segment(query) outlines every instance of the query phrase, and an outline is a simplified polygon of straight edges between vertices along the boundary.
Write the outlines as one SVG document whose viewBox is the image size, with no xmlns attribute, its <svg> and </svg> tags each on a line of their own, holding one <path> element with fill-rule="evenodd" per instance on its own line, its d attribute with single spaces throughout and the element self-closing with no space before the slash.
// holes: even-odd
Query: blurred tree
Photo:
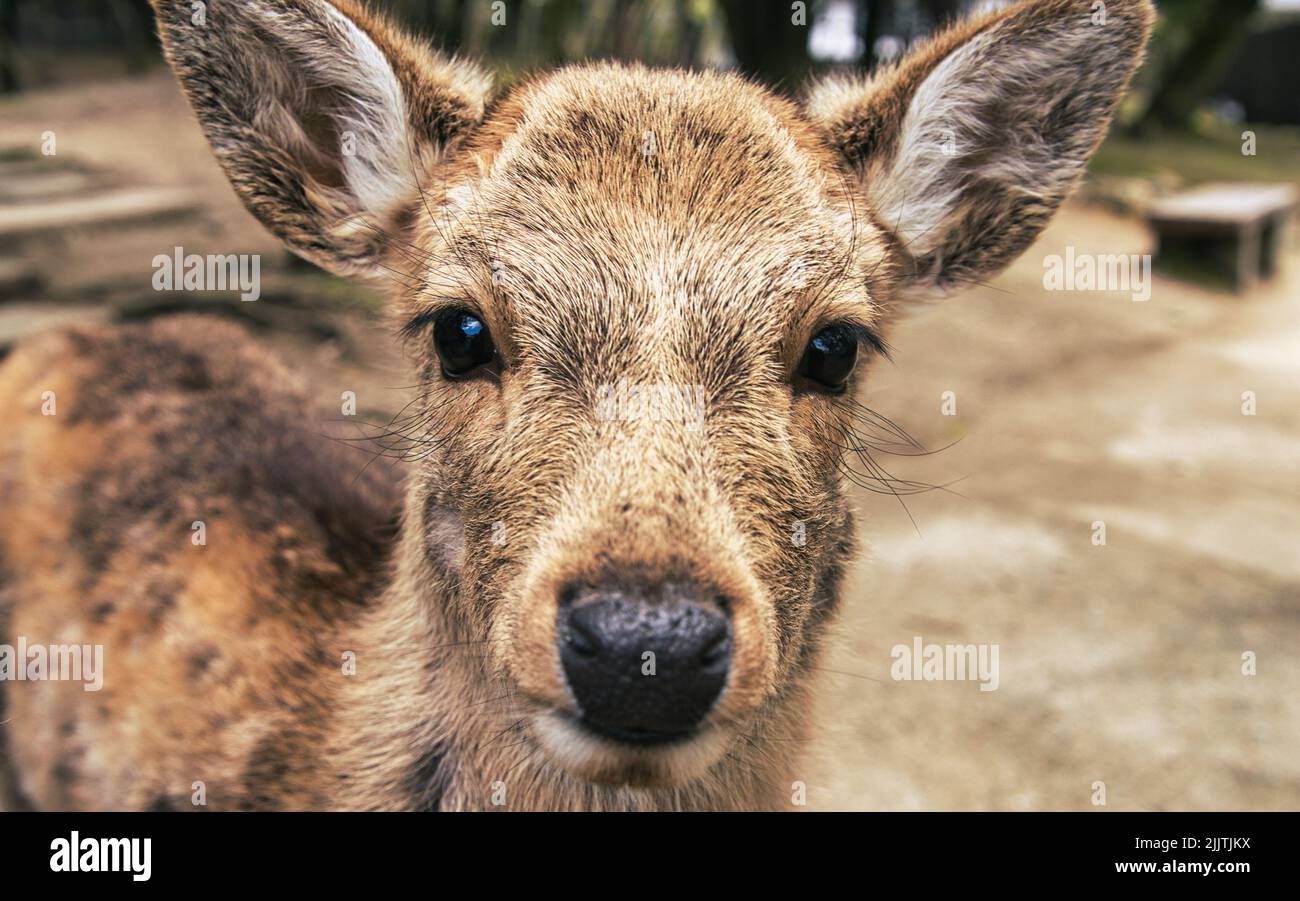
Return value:
<svg viewBox="0 0 1300 901">
<path fill-rule="evenodd" d="M 873 65 L 878 41 L 886 32 L 887 19 L 893 6 L 891 0 L 856 0 L 858 30 L 862 41 L 863 53 L 862 62 L 864 67 L 869 68 Z"/>
<path fill-rule="evenodd" d="M 154 58 L 155 48 L 152 13 L 147 0 L 109 0 L 108 8 L 120 37 L 128 73 L 137 73 L 146 69 Z"/>
<path fill-rule="evenodd" d="M 868 68 L 876 64 L 880 38 L 890 35 L 907 44 L 943 26 L 960 15 L 969 4 L 968 0 L 855 0 L 856 18 L 864 49 L 862 64 Z"/>
<path fill-rule="evenodd" d="M 960 14 L 964 6 L 963 0 L 923 0 L 922 5 L 931 29 L 940 28 L 954 19 Z"/>
<path fill-rule="evenodd" d="M 0 93 L 17 91 L 19 84 L 18 74 L 19 28 L 17 0 L 0 0 Z"/>
<path fill-rule="evenodd" d="M 1186 0 L 1181 4 L 1168 4 L 1160 7 L 1165 19 L 1157 33 L 1155 81 L 1147 108 L 1135 125 L 1137 132 L 1155 128 L 1190 129 L 1193 113 L 1218 81 L 1248 33 L 1251 20 L 1260 7 L 1260 0 Z"/>
<path fill-rule="evenodd" d="M 787 90 L 798 89 L 811 66 L 808 50 L 808 33 L 812 12 L 806 8 L 804 24 L 795 24 L 792 4 L 781 0 L 755 3 L 750 0 L 720 0 L 737 63 L 741 71 L 775 87 Z"/>
</svg>

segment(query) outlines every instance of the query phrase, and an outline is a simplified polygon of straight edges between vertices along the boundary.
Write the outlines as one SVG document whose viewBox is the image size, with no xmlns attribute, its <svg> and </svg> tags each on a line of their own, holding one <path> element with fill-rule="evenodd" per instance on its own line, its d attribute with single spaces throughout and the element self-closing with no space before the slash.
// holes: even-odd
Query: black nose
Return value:
<svg viewBox="0 0 1300 901">
<path fill-rule="evenodd" d="M 652 587 L 587 588 L 565 593 L 559 613 L 557 633 L 564 672 L 584 724 L 593 731 L 624 742 L 647 744 L 668 741 L 689 733 L 709 712 L 725 685 L 730 655 L 730 625 L 723 600 L 694 584 L 667 583 Z"/>
</svg>

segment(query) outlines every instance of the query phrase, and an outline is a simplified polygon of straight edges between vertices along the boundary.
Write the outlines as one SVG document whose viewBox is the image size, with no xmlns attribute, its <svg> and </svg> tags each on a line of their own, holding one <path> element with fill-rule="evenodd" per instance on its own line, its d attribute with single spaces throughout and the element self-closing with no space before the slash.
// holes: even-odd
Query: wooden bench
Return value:
<svg viewBox="0 0 1300 901">
<path fill-rule="evenodd" d="M 1195 269 L 1206 270 L 1225 278 L 1237 292 L 1247 290 L 1275 273 L 1297 202 L 1296 189 L 1286 184 L 1209 183 L 1152 203 L 1147 212 L 1147 217 L 1156 234 L 1158 243 L 1156 265 L 1175 272 Z"/>
</svg>

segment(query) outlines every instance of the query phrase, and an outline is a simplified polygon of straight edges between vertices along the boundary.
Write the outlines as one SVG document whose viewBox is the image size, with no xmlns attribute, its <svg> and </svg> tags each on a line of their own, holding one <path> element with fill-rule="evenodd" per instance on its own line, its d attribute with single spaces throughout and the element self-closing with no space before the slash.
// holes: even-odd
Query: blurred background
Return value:
<svg viewBox="0 0 1300 901">
<path fill-rule="evenodd" d="M 937 453 L 875 460 L 900 480 L 938 488 L 898 497 L 890 490 L 855 490 L 867 549 L 849 577 L 848 599 L 823 671 L 820 717 L 807 759 L 808 806 L 821 809 L 1295 809 L 1300 807 L 1300 397 L 1300 278 L 1292 219 L 1300 156 L 1300 0 L 1187 0 L 1163 3 L 1152 50 L 1083 186 L 1034 247 L 998 279 L 917 311 L 893 334 L 894 362 L 876 370 L 861 399 Z M 276 346 L 326 407 L 356 391 L 359 421 L 384 422 L 406 402 L 404 367 L 380 314 L 380 299 L 290 258 L 235 200 L 159 53 L 145 0 L 0 0 L 0 347 L 59 324 L 138 319 L 186 309 L 239 319 Z M 445 48 L 479 58 L 507 85 L 535 69 L 587 58 L 637 59 L 656 65 L 736 69 L 792 94 L 818 73 L 886 64 L 948 18 L 999 4 L 950 0 L 510 0 L 498 25 L 489 0 L 392 0 L 375 4 Z M 190 252 L 262 254 L 262 299 L 243 304 L 236 294 L 155 292 L 151 259 L 178 245 Z M 998 644 L 1000 688 L 982 693 L 973 682 L 894 682 L 890 649 L 919 637 L 927 643 Z M 1066 254 L 1155 255 L 1149 300 L 1136 302 L 1128 291 L 1048 290 L 1043 275 L 1052 257 Z"/>
</svg>

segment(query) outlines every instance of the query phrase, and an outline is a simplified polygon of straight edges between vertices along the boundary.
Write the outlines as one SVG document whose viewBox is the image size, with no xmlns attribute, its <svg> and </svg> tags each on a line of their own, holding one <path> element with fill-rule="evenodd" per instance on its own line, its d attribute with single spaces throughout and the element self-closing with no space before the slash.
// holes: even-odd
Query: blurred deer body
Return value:
<svg viewBox="0 0 1300 901">
<path fill-rule="evenodd" d="M 3 683 L 8 751 L 18 792 L 40 807 L 191 807 L 262 808 L 748 809 L 788 807 L 809 728 L 816 660 L 854 539 L 841 473 L 855 409 L 846 396 L 863 377 L 899 304 L 908 296 L 992 276 L 1025 248 L 1076 183 L 1140 57 L 1152 15 L 1147 2 L 1111 2 L 1104 25 L 1089 20 L 1089 2 L 1032 2 L 954 28 L 875 78 L 826 80 L 800 106 L 736 76 L 600 64 L 539 75 L 496 99 L 478 68 L 433 52 L 350 2 L 314 0 L 213 5 L 204 24 L 192 22 L 189 3 L 156 2 L 166 53 L 234 186 L 251 210 L 295 251 L 332 271 L 384 285 L 415 365 L 418 393 L 398 429 L 413 449 L 403 484 L 319 437 L 307 401 L 279 365 L 236 329 L 184 320 L 45 336 L 18 350 L 0 367 L 0 392 L 18 413 L 0 448 L 0 551 L 3 635 L 105 645 L 103 691 L 64 682 Z M 649 417 L 608 401 L 616 390 L 698 400 Z M 38 408 L 44 391 L 58 398 L 55 416 Z"/>
</svg>

